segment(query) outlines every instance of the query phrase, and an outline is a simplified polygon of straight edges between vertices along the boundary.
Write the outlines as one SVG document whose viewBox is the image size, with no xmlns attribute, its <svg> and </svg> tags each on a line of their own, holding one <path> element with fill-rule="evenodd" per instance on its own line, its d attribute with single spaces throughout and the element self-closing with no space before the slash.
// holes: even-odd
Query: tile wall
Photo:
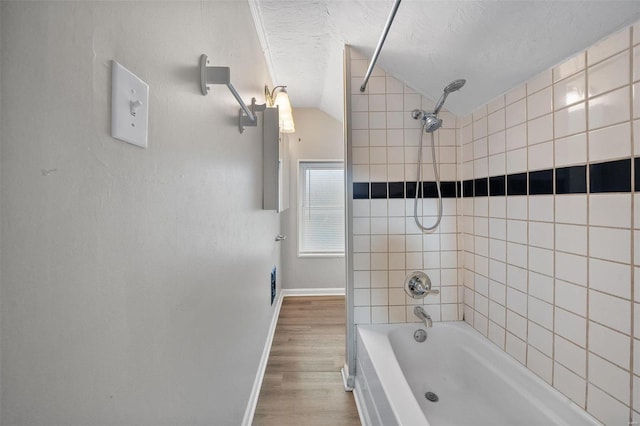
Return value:
<svg viewBox="0 0 640 426">
<path fill-rule="evenodd" d="M 640 196 L 635 191 L 640 190 L 640 103 L 640 25 L 613 35 L 501 96 L 459 121 L 459 170 L 464 194 L 459 219 L 463 243 L 464 319 L 474 328 L 605 424 L 623 425 L 640 420 L 640 278 Z"/>
<path fill-rule="evenodd" d="M 412 312 L 414 304 L 422 304 L 435 321 L 462 319 L 462 286 L 459 286 L 457 216 L 457 169 L 456 116 L 443 111 L 444 127 L 436 133 L 436 155 L 440 164 L 439 170 L 445 193 L 442 222 L 436 233 L 422 234 L 416 225 L 413 216 L 420 131 L 420 122 L 410 118 L 410 111 L 417 108 L 432 109 L 435 102 L 424 98 L 379 68 L 375 69 L 363 94 L 359 91 L 369 60 L 350 48 L 350 73 L 347 88 L 350 98 L 352 164 L 348 165 L 352 173 L 354 196 L 352 208 L 353 214 L 354 317 L 356 323 L 388 323 L 417 321 Z M 424 166 L 423 174 L 425 198 L 419 200 L 418 209 L 424 224 L 433 224 L 438 199 L 433 198 L 434 176 L 431 166 L 430 140 L 425 137 L 423 155 Z M 424 270 L 441 293 L 416 301 L 406 296 L 403 287 L 406 275 L 413 270 Z"/>
</svg>

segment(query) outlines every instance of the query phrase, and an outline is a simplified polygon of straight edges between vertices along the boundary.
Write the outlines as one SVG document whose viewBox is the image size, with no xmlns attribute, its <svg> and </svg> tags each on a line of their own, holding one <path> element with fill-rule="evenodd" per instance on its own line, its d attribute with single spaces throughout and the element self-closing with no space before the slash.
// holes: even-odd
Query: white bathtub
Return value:
<svg viewBox="0 0 640 426">
<path fill-rule="evenodd" d="M 422 324 L 408 324 L 359 326 L 357 349 L 358 358 L 355 391 L 361 417 L 366 425 L 439 426 L 466 425 L 529 425 L 536 426 L 559 425 L 601 425 L 598 421 L 463 322 L 444 322 L 427 329 Z M 428 337 L 424 343 L 417 343 L 412 334 L 419 328 L 426 329 Z M 430 402 L 425 397 L 425 392 L 435 392 L 440 399 L 436 402 Z"/>
</svg>

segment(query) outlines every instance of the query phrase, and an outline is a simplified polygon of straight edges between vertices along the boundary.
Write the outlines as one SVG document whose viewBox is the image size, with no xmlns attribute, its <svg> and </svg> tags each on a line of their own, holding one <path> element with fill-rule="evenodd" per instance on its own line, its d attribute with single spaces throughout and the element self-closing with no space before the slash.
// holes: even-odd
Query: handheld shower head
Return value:
<svg viewBox="0 0 640 426">
<path fill-rule="evenodd" d="M 467 81 L 463 79 L 459 79 L 453 81 L 446 86 L 443 93 L 437 103 L 434 112 L 435 115 L 437 115 L 443 106 L 449 93 L 454 92 L 458 90 L 464 86 Z"/>
<path fill-rule="evenodd" d="M 444 89 L 444 93 L 449 93 L 454 92 L 460 89 L 465 85 L 466 81 L 465 79 L 459 79 L 453 81 L 447 85 Z"/>
</svg>

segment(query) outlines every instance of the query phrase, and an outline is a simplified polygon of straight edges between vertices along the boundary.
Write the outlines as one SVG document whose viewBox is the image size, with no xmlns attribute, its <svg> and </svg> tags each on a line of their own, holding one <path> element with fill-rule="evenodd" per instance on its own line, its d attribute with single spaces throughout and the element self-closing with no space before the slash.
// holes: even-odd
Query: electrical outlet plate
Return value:
<svg viewBox="0 0 640 426">
<path fill-rule="evenodd" d="M 112 61 L 112 137 L 143 148 L 148 147 L 148 119 L 149 97 L 149 86 L 134 74 L 116 61 Z"/>
</svg>

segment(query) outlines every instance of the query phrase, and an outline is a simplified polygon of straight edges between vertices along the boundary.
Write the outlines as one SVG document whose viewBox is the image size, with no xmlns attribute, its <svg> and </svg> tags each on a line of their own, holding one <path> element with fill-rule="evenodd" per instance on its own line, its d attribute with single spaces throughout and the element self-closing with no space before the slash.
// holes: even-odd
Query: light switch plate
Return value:
<svg viewBox="0 0 640 426">
<path fill-rule="evenodd" d="M 148 143 L 148 128 L 149 86 L 134 74 L 116 61 L 112 61 L 112 137 L 141 147 L 146 148 Z"/>
</svg>

